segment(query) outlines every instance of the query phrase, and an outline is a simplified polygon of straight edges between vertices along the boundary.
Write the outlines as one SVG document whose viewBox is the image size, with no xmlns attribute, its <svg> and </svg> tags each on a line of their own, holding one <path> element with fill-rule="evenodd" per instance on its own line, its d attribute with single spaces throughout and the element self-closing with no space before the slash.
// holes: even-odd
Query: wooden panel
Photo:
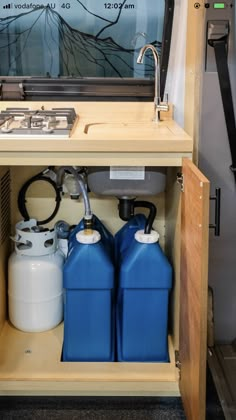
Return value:
<svg viewBox="0 0 236 420">
<path fill-rule="evenodd" d="M 197 0 L 188 0 L 188 10 L 186 42 L 186 55 L 185 78 L 185 96 L 184 119 L 184 127 L 186 131 L 194 140 L 194 151 L 193 158 L 194 162 L 198 161 L 199 122 L 200 108 L 200 99 L 202 82 L 202 78 L 205 55 L 204 47 L 205 37 L 204 25 L 205 19 L 205 14 L 206 10 L 204 6 L 205 1 L 199 0 L 200 8 L 193 7 Z"/>
<path fill-rule="evenodd" d="M 178 168 L 168 168 L 166 199 L 165 205 L 166 209 L 165 244 L 165 251 L 172 265 L 174 272 L 174 280 L 170 300 L 170 317 L 171 331 L 174 347 L 177 351 L 179 348 L 179 304 L 180 282 L 180 251 L 181 229 L 181 192 L 180 185 L 176 183 L 177 178 L 177 174 L 181 170 Z"/>
<path fill-rule="evenodd" d="M 32 381 L 0 381 L 0 396 L 41 396 L 90 396 L 129 397 L 133 396 L 148 397 L 167 397 L 180 397 L 178 382 L 177 381 L 165 382 L 136 382 L 108 382 L 104 381 L 100 382 L 81 382 L 73 381 L 69 382 L 59 381 L 53 381 L 48 382 L 30 380 Z"/>
<path fill-rule="evenodd" d="M 16 381 L 18 381 L 18 390 L 31 393 L 44 392 L 49 390 L 53 393 L 66 394 L 75 393 L 83 395 L 116 395 L 153 395 L 165 392 L 169 395 L 178 394 L 178 374 L 175 364 L 174 350 L 171 340 L 169 340 L 170 357 L 171 363 L 89 363 L 61 362 L 61 356 L 63 337 L 63 324 L 54 329 L 44 333 L 22 333 L 6 322 L 1 336 L 0 349 L 0 394 L 4 394 L 7 390 L 16 391 Z M 31 383 L 33 378 L 33 386 Z"/>
<path fill-rule="evenodd" d="M 35 152 L 107 152 L 153 152 L 192 152 L 192 141 L 182 129 L 182 136 L 178 131 L 175 133 L 168 130 L 162 130 L 157 127 L 151 130 L 147 129 L 141 124 L 134 129 L 127 129 L 120 130 L 112 129 L 109 124 L 104 124 L 103 129 L 99 130 L 91 130 L 91 134 L 84 134 L 82 126 L 77 129 L 75 135 L 70 138 L 65 140 L 61 139 L 40 139 L 40 137 L 33 139 L 23 140 L 10 138 L 5 140 L 1 138 L 0 147 L 0 152 L 9 151 L 26 152 L 30 151 Z"/>
<path fill-rule="evenodd" d="M 152 152 L 148 153 L 144 152 L 139 153 L 131 152 L 133 153 L 123 152 L 110 153 L 98 152 L 63 152 L 42 152 L 34 151 L 36 152 L 18 151 L 19 152 L 10 151 L 8 152 L 0 152 L 0 165 L 25 166 L 31 166 L 42 165 L 46 166 L 53 165 L 58 166 L 62 165 L 83 166 L 182 166 L 182 157 L 187 157 L 192 158 L 192 153 L 180 152 L 182 153 L 173 152 L 167 153 L 163 152 Z M 167 144 L 164 148 L 168 149 Z"/>
<path fill-rule="evenodd" d="M 205 391 L 206 357 L 207 348 L 206 341 L 207 334 L 206 327 L 207 323 L 208 257 L 209 210 L 209 182 L 194 165 L 193 163 L 184 158 L 183 163 L 184 191 L 182 195 L 181 222 L 181 277 L 180 300 L 180 351 L 181 373 L 180 388 L 186 413 L 188 420 L 203 420 L 205 417 Z"/>
</svg>

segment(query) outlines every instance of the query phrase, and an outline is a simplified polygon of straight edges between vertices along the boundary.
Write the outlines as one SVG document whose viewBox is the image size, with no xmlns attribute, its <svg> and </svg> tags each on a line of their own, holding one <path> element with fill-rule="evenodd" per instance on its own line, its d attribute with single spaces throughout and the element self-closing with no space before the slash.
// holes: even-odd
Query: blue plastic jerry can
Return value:
<svg viewBox="0 0 236 420">
<path fill-rule="evenodd" d="M 118 361 L 137 362 L 169 362 L 168 347 L 168 307 L 169 293 L 172 283 L 172 269 L 158 242 L 159 236 L 157 232 L 153 231 L 149 234 L 145 234 L 143 230 L 136 232 L 133 240 L 123 253 L 120 260 L 118 293 L 117 308 L 117 347 Z"/>
<path fill-rule="evenodd" d="M 76 233 L 77 244 L 70 251 L 64 267 L 64 277 L 63 281 L 65 290 L 63 361 L 85 361 L 89 362 L 96 361 L 114 361 L 115 324 L 114 285 L 114 265 L 101 240 L 101 236 L 98 231 L 94 231 L 88 235 L 84 229 Z"/>
</svg>

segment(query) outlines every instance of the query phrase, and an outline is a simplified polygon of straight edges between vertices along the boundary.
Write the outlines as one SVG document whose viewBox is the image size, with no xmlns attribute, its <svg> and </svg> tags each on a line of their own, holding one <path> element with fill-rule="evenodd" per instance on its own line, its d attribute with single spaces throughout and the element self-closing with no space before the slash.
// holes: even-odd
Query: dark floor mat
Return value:
<svg viewBox="0 0 236 420">
<path fill-rule="evenodd" d="M 186 419 L 180 398 L 130 398 L 102 397 L 98 398 L 82 397 L 0 397 L 0 420 L 20 419 L 29 420 L 40 419 L 83 420 L 179 420 Z M 223 420 L 224 418 L 219 401 L 210 372 L 208 370 L 207 379 L 207 409 L 206 420 Z"/>
<path fill-rule="evenodd" d="M 27 397 L 21 398 L 4 398 L 0 400 L 0 419 L 14 419 L 18 418 L 31 419 L 45 419 L 102 420 L 148 420 L 185 419 L 180 398 L 87 398 L 65 398 L 41 398 L 35 397 L 31 398 Z"/>
</svg>

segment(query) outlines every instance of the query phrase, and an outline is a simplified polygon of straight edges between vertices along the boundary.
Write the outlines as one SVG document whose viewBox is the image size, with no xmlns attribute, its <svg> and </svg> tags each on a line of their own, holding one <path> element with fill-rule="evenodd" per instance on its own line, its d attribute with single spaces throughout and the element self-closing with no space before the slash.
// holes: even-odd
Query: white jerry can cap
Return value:
<svg viewBox="0 0 236 420">
<path fill-rule="evenodd" d="M 155 243 L 159 241 L 159 237 L 160 237 L 159 233 L 153 230 L 148 234 L 144 233 L 144 230 L 140 230 L 135 233 L 135 239 L 140 243 L 151 244 Z"/>
<path fill-rule="evenodd" d="M 99 232 L 95 230 L 82 230 L 76 233 L 76 239 L 79 243 L 84 244 L 93 244 L 97 243 L 101 240 L 101 236 Z"/>
</svg>

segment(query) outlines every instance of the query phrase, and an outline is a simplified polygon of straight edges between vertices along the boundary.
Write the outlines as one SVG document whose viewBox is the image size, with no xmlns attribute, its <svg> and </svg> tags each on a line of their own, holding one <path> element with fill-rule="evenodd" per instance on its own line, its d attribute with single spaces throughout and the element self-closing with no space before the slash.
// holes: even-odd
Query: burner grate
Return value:
<svg viewBox="0 0 236 420">
<path fill-rule="evenodd" d="M 53 108 L 48 110 L 42 109 L 33 110 L 28 108 L 20 108 L 7 108 L 0 112 L 0 137 L 23 137 L 21 136 L 31 137 L 50 136 L 48 137 L 57 136 L 69 137 L 70 132 L 76 121 L 76 113 L 74 108 Z"/>
</svg>

